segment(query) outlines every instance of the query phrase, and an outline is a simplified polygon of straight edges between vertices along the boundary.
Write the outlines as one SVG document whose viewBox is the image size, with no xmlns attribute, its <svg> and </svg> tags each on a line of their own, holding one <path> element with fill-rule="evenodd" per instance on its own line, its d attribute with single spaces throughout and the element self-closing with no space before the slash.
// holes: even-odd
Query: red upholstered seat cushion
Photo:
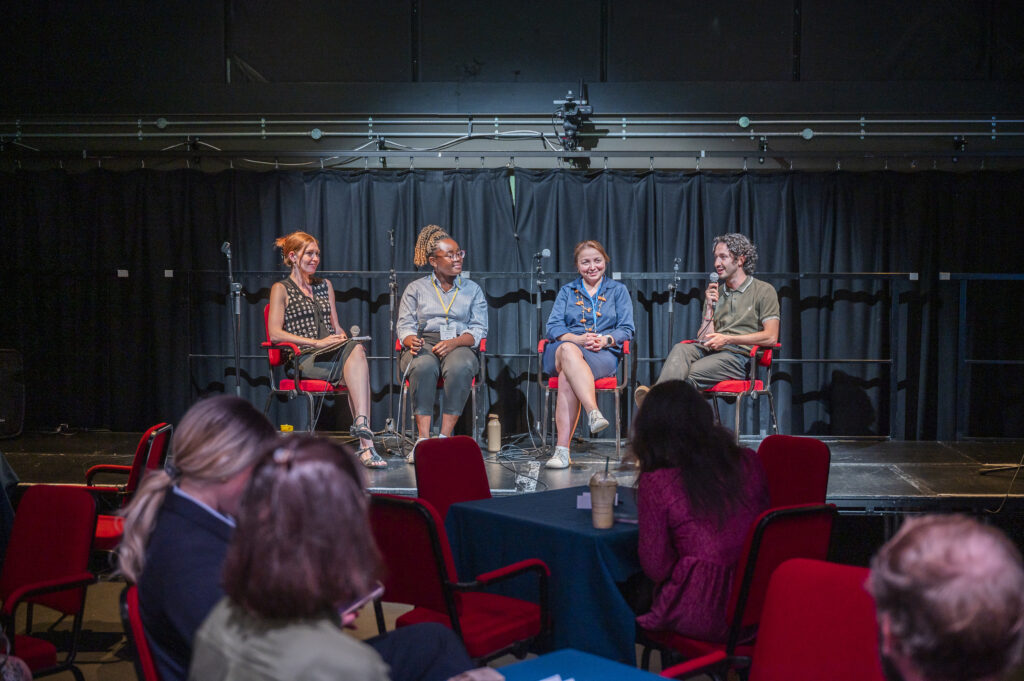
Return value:
<svg viewBox="0 0 1024 681">
<path fill-rule="evenodd" d="M 540 633 L 540 610 L 538 605 L 526 601 L 488 593 L 465 593 L 458 595 L 461 601 L 460 620 L 464 642 L 470 657 L 479 657 L 500 649 L 514 642 L 536 636 Z M 425 622 L 435 622 L 451 627 L 450 621 L 446 615 L 430 609 L 418 607 L 398 617 L 395 625 L 400 627 Z"/>
<path fill-rule="evenodd" d="M 595 380 L 595 390 L 614 390 L 617 386 L 617 376 L 610 376 L 608 377 L 600 378 Z M 548 386 L 550 390 L 558 390 L 558 376 L 553 376 L 548 379 Z"/>
<path fill-rule="evenodd" d="M 750 381 L 744 380 L 727 380 L 722 381 L 711 387 L 706 389 L 705 392 L 728 393 L 748 392 L 750 389 Z M 754 390 L 758 391 L 763 390 L 763 381 L 757 379 L 754 383 Z"/>
<path fill-rule="evenodd" d="M 98 515 L 97 522 L 93 545 L 93 550 L 109 551 L 113 551 L 119 543 L 123 534 L 123 520 L 120 516 L 104 515 Z"/>
<path fill-rule="evenodd" d="M 57 654 L 55 645 L 43 639 L 25 635 L 15 635 L 14 654 L 23 659 L 28 666 L 33 672 L 55 666 L 57 662 Z"/>
<path fill-rule="evenodd" d="M 311 379 L 304 379 L 300 381 L 300 392 L 341 392 L 346 390 L 345 386 L 332 386 L 328 381 Z M 295 384 L 294 379 L 282 379 L 279 384 L 279 390 L 294 390 Z"/>
<path fill-rule="evenodd" d="M 691 659 L 719 651 L 725 650 L 725 643 L 714 643 L 690 638 L 671 631 L 663 631 L 643 630 L 643 636 L 663 647 L 679 652 L 685 659 Z M 748 657 L 753 655 L 753 644 L 737 645 L 734 655 Z"/>
</svg>

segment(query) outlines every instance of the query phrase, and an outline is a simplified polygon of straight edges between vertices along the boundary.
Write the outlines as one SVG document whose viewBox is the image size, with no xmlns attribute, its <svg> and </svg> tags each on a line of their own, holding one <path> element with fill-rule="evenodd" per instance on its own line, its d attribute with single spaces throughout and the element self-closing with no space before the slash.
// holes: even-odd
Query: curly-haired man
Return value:
<svg viewBox="0 0 1024 681">
<path fill-rule="evenodd" d="M 780 323 L 778 295 L 773 286 L 752 276 L 757 260 L 757 250 L 747 237 L 737 232 L 715 237 L 713 246 L 714 266 L 720 281 L 710 283 L 706 290 L 702 324 L 696 336 L 698 342 L 676 344 L 669 353 L 657 382 L 672 380 L 685 380 L 701 390 L 724 380 L 743 378 L 746 372 L 752 345 L 771 345 L 777 342 Z M 649 386 L 637 386 L 634 397 L 638 407 L 649 390 Z M 725 284 L 720 292 L 720 282 Z"/>
</svg>

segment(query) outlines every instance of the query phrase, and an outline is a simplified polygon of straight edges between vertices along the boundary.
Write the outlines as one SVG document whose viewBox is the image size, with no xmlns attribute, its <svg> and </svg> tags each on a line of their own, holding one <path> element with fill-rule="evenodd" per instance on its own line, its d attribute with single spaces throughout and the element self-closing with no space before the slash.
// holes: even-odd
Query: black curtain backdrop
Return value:
<svg viewBox="0 0 1024 681">
<path fill-rule="evenodd" d="M 506 432 L 521 432 L 539 417 L 535 381 L 536 311 L 532 302 L 534 253 L 550 247 L 542 317 L 572 270 L 572 247 L 586 237 L 605 243 L 615 272 L 665 275 L 624 280 L 634 293 L 641 382 L 654 378 L 671 343 L 694 333 L 706 280 L 683 277 L 675 297 L 674 328 L 668 329 L 668 286 L 676 257 L 680 272 L 710 272 L 712 236 L 733 230 L 749 235 L 761 250 L 757 269 L 779 289 L 782 306 L 782 362 L 776 366 L 776 393 L 783 433 L 829 435 L 885 435 L 909 439 L 947 439 L 953 436 L 958 381 L 969 403 L 971 435 L 1016 436 L 1024 435 L 1024 370 L 1018 365 L 975 366 L 969 378 L 956 372 L 958 284 L 940 280 L 939 272 L 1020 273 L 1024 173 L 736 173 L 534 171 L 519 169 L 442 171 L 198 172 L 22 172 L 0 175 L 0 225 L 11 247 L 0 275 L 8 308 L 0 323 L 0 344 L 24 353 L 28 428 L 78 427 L 139 430 L 160 420 L 175 420 L 202 394 L 234 390 L 232 328 L 223 240 L 232 243 L 236 276 L 245 289 L 241 314 L 242 394 L 262 408 L 268 385 L 262 313 L 272 283 L 286 274 L 271 243 L 279 235 L 301 228 L 317 236 L 338 295 L 340 320 L 372 335 L 374 422 L 379 429 L 388 413 L 390 335 L 388 270 L 397 269 L 398 295 L 412 277 L 412 247 L 419 228 L 431 222 L 445 226 L 469 253 L 466 268 L 484 288 L 491 304 L 487 394 L 480 409 L 500 413 Z M 972 282 L 968 288 L 968 356 L 1021 360 L 1022 282 Z M 305 426 L 301 402 L 274 405 L 274 422 Z M 814 274 L 916 272 L 920 278 L 827 278 Z M 348 424 L 348 410 L 326 407 L 320 426 L 340 429 Z M 798 362 L 837 359 L 892 359 L 892 364 Z M 746 431 L 766 427 L 765 414 L 748 414 Z"/>
</svg>

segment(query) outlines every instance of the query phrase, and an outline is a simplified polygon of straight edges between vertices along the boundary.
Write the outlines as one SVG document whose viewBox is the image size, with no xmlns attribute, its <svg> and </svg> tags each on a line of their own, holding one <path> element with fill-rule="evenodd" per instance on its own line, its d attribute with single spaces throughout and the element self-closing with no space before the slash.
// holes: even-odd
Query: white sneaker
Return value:
<svg viewBox="0 0 1024 681">
<path fill-rule="evenodd" d="M 556 446 L 552 456 L 545 464 L 546 468 L 559 469 L 564 469 L 570 467 L 571 461 L 568 447 Z"/>
<path fill-rule="evenodd" d="M 419 443 L 429 438 L 418 438 L 415 443 L 412 449 L 409 453 L 405 458 L 406 462 L 413 465 L 415 464 L 415 454 L 416 448 L 419 444 Z"/>
<path fill-rule="evenodd" d="M 588 413 L 588 423 L 591 434 L 596 434 L 602 431 L 610 425 L 608 420 L 603 416 L 599 409 L 595 409 Z"/>
</svg>

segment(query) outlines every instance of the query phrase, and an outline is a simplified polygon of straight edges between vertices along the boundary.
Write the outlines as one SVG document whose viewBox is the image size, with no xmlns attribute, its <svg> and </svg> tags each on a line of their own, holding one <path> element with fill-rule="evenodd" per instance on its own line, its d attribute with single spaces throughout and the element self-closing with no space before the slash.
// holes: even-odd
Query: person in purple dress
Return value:
<svg viewBox="0 0 1024 681">
<path fill-rule="evenodd" d="M 640 472 L 636 483 L 639 532 L 639 557 L 645 576 L 654 584 L 650 609 L 637 617 L 638 624 L 648 630 L 670 630 L 685 636 L 716 642 L 725 642 L 728 632 L 726 609 L 734 575 L 748 529 L 757 516 L 770 505 L 765 474 L 755 452 L 738 446 L 731 432 L 714 422 L 710 406 L 695 388 L 682 381 L 674 380 L 653 385 L 634 421 L 630 443 L 631 452 L 638 462 Z"/>
</svg>

